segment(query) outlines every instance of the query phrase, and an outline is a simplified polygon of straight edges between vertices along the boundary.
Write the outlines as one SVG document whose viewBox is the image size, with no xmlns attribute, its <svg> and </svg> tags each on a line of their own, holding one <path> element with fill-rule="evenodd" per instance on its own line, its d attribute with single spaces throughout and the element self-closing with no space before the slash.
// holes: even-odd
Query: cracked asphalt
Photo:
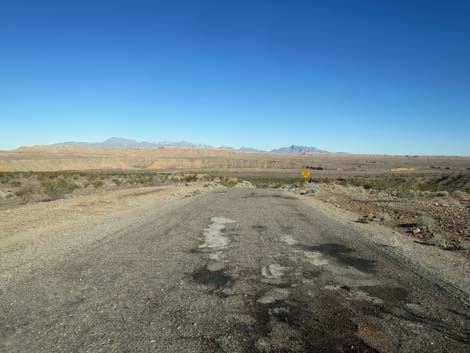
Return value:
<svg viewBox="0 0 470 353">
<path fill-rule="evenodd" d="M 95 241 L 80 247 L 73 245 L 64 252 L 49 254 L 47 261 L 33 257 L 24 260 L 37 265 L 27 273 L 17 277 L 13 269 L 4 269 L 3 278 L 8 278 L 0 288 L 0 352 L 227 352 L 470 352 L 470 312 L 460 294 L 405 262 L 391 250 L 374 243 L 342 222 L 320 212 L 297 196 L 273 190 L 232 188 L 215 190 L 184 200 L 180 206 L 162 210 L 134 225 L 131 219 L 123 229 L 98 236 Z"/>
</svg>

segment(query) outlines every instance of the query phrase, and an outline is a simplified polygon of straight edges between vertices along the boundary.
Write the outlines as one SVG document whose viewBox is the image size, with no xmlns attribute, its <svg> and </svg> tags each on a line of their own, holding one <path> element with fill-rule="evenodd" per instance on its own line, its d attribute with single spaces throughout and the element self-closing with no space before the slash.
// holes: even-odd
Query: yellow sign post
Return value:
<svg viewBox="0 0 470 353">
<path fill-rule="evenodd" d="M 306 169 L 304 169 L 301 173 L 301 174 L 304 178 L 306 181 L 311 175 L 311 174 L 310 170 Z"/>
</svg>

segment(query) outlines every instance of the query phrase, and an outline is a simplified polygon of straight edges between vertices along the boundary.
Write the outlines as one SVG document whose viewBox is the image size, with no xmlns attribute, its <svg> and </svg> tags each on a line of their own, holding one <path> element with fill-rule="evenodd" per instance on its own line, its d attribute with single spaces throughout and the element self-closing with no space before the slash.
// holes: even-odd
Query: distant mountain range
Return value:
<svg viewBox="0 0 470 353">
<path fill-rule="evenodd" d="M 271 150 L 272 153 L 291 154 L 299 154 L 313 152 L 326 152 L 328 151 L 317 149 L 319 148 L 308 146 L 300 146 L 292 145 L 288 147 L 284 147 L 277 149 Z"/>
<path fill-rule="evenodd" d="M 102 142 L 83 142 L 71 141 L 53 144 L 56 146 L 79 146 L 102 147 L 184 147 L 207 148 L 220 148 L 243 152 L 268 152 L 261 150 L 243 146 L 239 148 L 228 147 L 226 146 L 217 147 L 201 144 L 197 144 L 185 141 L 176 141 L 178 142 L 166 141 L 156 142 L 138 141 L 133 139 L 129 139 L 117 137 L 112 137 Z M 313 152 L 328 152 L 315 147 L 291 145 L 292 146 L 271 150 L 272 153 L 289 154 L 299 154 Z"/>
<path fill-rule="evenodd" d="M 129 139 L 117 137 L 112 137 L 102 142 L 81 142 L 71 141 L 53 144 L 59 146 L 80 146 L 103 147 L 193 147 L 208 148 L 212 148 L 211 146 L 191 143 L 186 141 L 172 142 L 168 141 L 154 142 L 138 141 L 133 139 Z"/>
</svg>

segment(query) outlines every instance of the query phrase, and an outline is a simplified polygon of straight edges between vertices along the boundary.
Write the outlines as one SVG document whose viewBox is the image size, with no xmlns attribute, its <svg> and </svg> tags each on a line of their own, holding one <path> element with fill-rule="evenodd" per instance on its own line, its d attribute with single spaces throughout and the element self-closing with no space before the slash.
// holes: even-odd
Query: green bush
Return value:
<svg viewBox="0 0 470 353">
<path fill-rule="evenodd" d="M 453 196 L 457 197 L 458 198 L 464 198 L 468 195 L 466 193 L 460 190 L 457 190 L 453 192 Z"/>
<path fill-rule="evenodd" d="M 67 181 L 63 179 L 57 179 L 59 180 L 45 181 L 41 182 L 41 186 L 46 194 L 52 199 L 59 199 L 81 187 L 75 183 Z"/>
<path fill-rule="evenodd" d="M 93 174 L 88 174 L 87 177 L 88 182 L 92 183 L 93 181 L 97 180 L 99 176 L 97 174 L 91 173 Z"/>
<path fill-rule="evenodd" d="M 425 227 L 433 224 L 435 221 L 432 217 L 424 215 L 421 216 L 416 219 L 416 224 L 420 227 Z"/>
<path fill-rule="evenodd" d="M 32 187 L 28 186 L 25 186 L 15 192 L 16 196 L 21 198 L 24 204 L 28 203 L 30 200 L 33 193 L 33 191 Z"/>
<path fill-rule="evenodd" d="M 95 180 L 97 181 L 93 181 L 92 184 L 95 189 L 97 189 L 103 186 L 104 186 L 104 181 L 100 180 Z"/>
<path fill-rule="evenodd" d="M 238 184 L 241 181 L 237 178 L 230 178 L 226 177 L 222 180 L 221 184 L 227 187 L 232 187 Z"/>
<path fill-rule="evenodd" d="M 447 191 L 437 191 L 435 194 L 435 196 L 440 197 L 445 197 L 449 196 L 449 192 Z"/>
<path fill-rule="evenodd" d="M 127 182 L 127 183 L 132 185 L 141 184 L 149 184 L 153 183 L 153 177 L 151 176 L 137 175 L 139 176 L 131 177 Z"/>
<path fill-rule="evenodd" d="M 197 178 L 196 174 L 191 174 L 193 175 L 188 175 L 184 176 L 182 180 L 186 182 L 192 182 L 197 180 Z"/>
<path fill-rule="evenodd" d="M 122 182 L 120 179 L 115 179 L 117 178 L 113 179 L 112 178 L 112 182 L 117 186 L 121 186 Z"/>
</svg>

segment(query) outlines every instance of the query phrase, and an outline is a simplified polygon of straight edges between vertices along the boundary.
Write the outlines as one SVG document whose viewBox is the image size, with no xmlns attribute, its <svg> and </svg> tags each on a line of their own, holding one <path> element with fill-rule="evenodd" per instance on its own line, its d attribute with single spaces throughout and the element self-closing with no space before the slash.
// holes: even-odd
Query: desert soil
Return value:
<svg viewBox="0 0 470 353">
<path fill-rule="evenodd" d="M 441 196 L 414 197 L 410 198 L 393 196 L 389 193 L 366 190 L 361 187 L 344 186 L 336 184 L 321 184 L 315 186 L 317 191 L 316 198 L 340 208 L 354 212 L 357 216 L 356 220 L 366 223 L 377 221 L 407 236 L 415 239 L 425 245 L 433 245 L 430 240 L 435 239 L 441 241 L 436 245 L 451 251 L 459 251 L 461 255 L 470 258 L 470 195 L 465 193 L 460 196 L 447 195 Z M 423 216 L 429 217 L 433 224 L 422 226 L 415 223 Z"/>
</svg>

